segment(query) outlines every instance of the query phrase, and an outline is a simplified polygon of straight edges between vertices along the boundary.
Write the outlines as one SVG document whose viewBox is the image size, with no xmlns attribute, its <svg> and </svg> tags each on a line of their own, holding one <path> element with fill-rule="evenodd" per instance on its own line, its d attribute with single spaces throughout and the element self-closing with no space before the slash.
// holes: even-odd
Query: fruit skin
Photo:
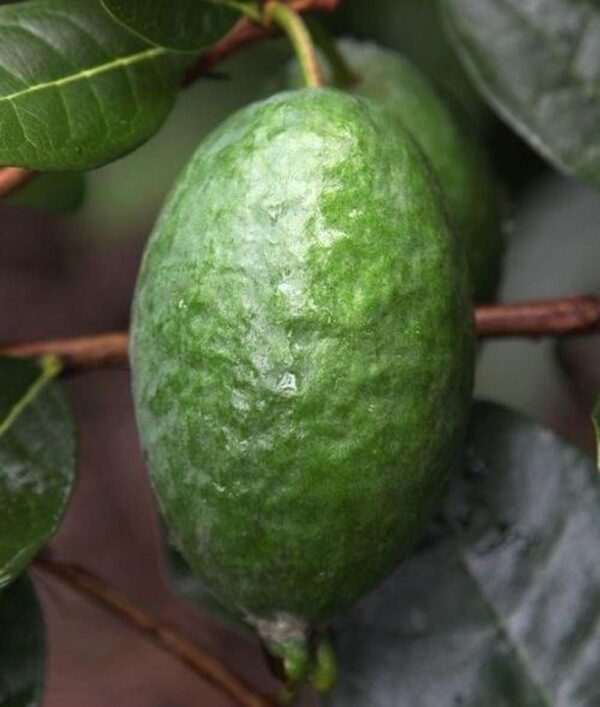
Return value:
<svg viewBox="0 0 600 707">
<path fill-rule="evenodd" d="M 201 143 L 168 201 L 148 245 L 139 276 L 133 310 L 131 359 L 137 418 L 151 477 L 174 540 L 184 556 L 226 607 L 236 607 L 281 657 L 299 654 L 309 627 L 344 609 L 381 581 L 413 546 L 451 474 L 464 435 L 472 387 L 474 332 L 465 259 L 446 218 L 437 186 L 420 151 L 391 115 L 370 101 L 331 89 L 307 89 L 285 93 L 239 111 Z"/>
<path fill-rule="evenodd" d="M 494 301 L 500 277 L 504 240 L 501 225 L 498 188 L 490 166 L 475 131 L 468 120 L 440 97 L 419 70 L 397 53 L 369 42 L 361 42 L 351 39 L 341 39 L 337 45 L 345 60 L 359 78 L 359 82 L 349 88 L 354 92 L 378 101 L 399 118 L 422 149 L 440 180 L 451 218 L 465 244 L 473 288 L 475 302 Z M 299 85 L 298 69 L 295 63 L 288 67 L 284 81 L 285 88 Z"/>
</svg>

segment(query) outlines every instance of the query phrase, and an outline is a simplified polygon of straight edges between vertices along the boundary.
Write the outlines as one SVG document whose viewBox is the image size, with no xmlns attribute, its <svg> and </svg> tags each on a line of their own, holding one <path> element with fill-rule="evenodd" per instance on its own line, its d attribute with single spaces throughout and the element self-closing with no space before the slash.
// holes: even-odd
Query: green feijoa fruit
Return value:
<svg viewBox="0 0 600 707">
<path fill-rule="evenodd" d="M 169 199 L 147 247 L 137 285 L 133 314 L 131 357 L 137 417 L 151 477 L 176 545 L 224 606 L 236 610 L 255 626 L 272 651 L 284 658 L 289 674 L 297 678 L 305 670 L 307 637 L 311 629 L 354 602 L 381 581 L 412 548 L 452 473 L 465 428 L 473 378 L 474 332 L 465 256 L 448 222 L 437 185 L 419 149 L 393 116 L 370 100 L 331 89 L 306 89 L 283 93 L 239 111 L 202 142 Z"/>
<path fill-rule="evenodd" d="M 356 75 L 357 81 L 348 88 L 361 95 L 377 100 L 400 119 L 424 152 L 440 181 L 450 215 L 466 247 L 475 300 L 480 303 L 493 300 L 498 286 L 503 248 L 503 241 L 497 184 L 478 136 L 467 118 L 441 98 L 419 70 L 397 53 L 372 43 L 346 39 L 336 43 L 346 62 Z M 286 69 L 285 88 L 301 85 L 297 66 L 294 62 Z"/>
</svg>

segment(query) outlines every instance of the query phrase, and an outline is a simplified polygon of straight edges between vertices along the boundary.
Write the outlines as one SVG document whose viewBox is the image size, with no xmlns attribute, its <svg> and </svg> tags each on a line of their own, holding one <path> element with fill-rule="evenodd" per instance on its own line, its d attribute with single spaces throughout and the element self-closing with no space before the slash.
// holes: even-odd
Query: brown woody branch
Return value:
<svg viewBox="0 0 600 707">
<path fill-rule="evenodd" d="M 16 190 L 27 182 L 35 175 L 34 171 L 18 167 L 0 167 L 0 198 L 6 197 L 9 194 Z"/>
<path fill-rule="evenodd" d="M 187 665 L 199 676 L 209 681 L 244 707 L 274 707 L 275 703 L 257 693 L 238 676 L 227 668 L 217 659 L 206 653 L 191 641 L 164 622 L 152 617 L 103 580 L 81 567 L 39 559 L 34 564 L 35 568 L 58 579 L 70 587 L 95 601 L 130 626 L 156 642 L 169 653 Z"/>
<path fill-rule="evenodd" d="M 589 295 L 544 301 L 480 306 L 474 311 L 479 338 L 526 337 L 549 337 L 600 332 L 600 296 Z M 62 361 L 65 374 L 79 373 L 102 368 L 128 368 L 128 333 L 122 332 L 96 335 L 63 339 L 38 341 L 0 346 L 0 355 L 25 356 L 35 357 L 48 354 L 56 355 Z"/>
<path fill-rule="evenodd" d="M 482 338 L 499 337 L 523 337 L 561 336 L 587 333 L 600 332 L 600 296 L 586 295 L 559 299 L 535 301 L 513 304 L 504 304 L 481 306 L 476 309 L 475 314 L 478 335 Z"/>
<path fill-rule="evenodd" d="M 89 336 L 22 343 L 0 347 L 0 354 L 5 355 L 24 357 L 36 357 L 44 355 L 53 355 L 60 359 L 65 373 L 81 373 L 104 368 L 129 368 L 127 350 L 129 337 L 127 332 L 116 332 Z"/>
</svg>

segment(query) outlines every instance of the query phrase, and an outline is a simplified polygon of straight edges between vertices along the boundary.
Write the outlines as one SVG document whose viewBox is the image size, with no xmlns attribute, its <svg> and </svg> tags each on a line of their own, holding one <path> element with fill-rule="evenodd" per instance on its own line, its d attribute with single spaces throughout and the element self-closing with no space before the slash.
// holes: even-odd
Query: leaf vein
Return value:
<svg viewBox="0 0 600 707">
<path fill-rule="evenodd" d="M 505 638 L 508 644 L 512 649 L 515 656 L 523 668 L 525 674 L 533 687 L 540 696 L 543 705 L 547 707 L 553 707 L 554 704 L 551 695 L 549 695 L 535 675 L 535 673 L 517 640 L 512 636 L 506 623 L 498 612 L 493 602 L 487 594 L 484 588 L 476 575 L 472 572 L 463 547 L 460 544 L 459 558 L 459 562 L 465 573 L 477 589 L 483 601 L 488 608 L 497 629 Z"/>
<path fill-rule="evenodd" d="M 98 75 L 104 73 L 121 68 L 125 68 L 148 59 L 150 60 L 167 53 L 167 50 L 160 48 L 154 48 L 132 55 L 119 58 L 92 68 L 82 70 L 74 74 L 62 78 L 40 83 L 19 91 L 9 94 L 0 97 L 0 102 L 10 102 L 29 94 L 47 89 L 63 87 L 68 84 L 81 80 L 89 80 Z"/>
<path fill-rule="evenodd" d="M 60 364 L 56 358 L 52 357 L 45 357 L 41 362 L 40 375 L 31 385 L 2 421 L 0 421 L 0 437 L 6 433 L 22 413 L 44 387 L 49 382 L 57 376 L 60 371 Z"/>
</svg>

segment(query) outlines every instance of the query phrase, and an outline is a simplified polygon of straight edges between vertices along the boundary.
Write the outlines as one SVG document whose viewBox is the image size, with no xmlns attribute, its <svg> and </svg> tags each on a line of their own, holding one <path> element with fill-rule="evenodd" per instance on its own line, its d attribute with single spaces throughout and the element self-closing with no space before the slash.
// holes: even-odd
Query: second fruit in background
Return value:
<svg viewBox="0 0 600 707">
<path fill-rule="evenodd" d="M 383 105 L 399 119 L 421 148 L 439 179 L 450 216 L 466 248 L 475 302 L 489 302 L 495 298 L 500 276 L 503 240 L 500 222 L 499 189 L 476 132 L 468 118 L 438 95 L 419 70 L 397 53 L 374 44 L 344 38 L 336 43 L 339 52 L 355 76 L 355 81 L 346 87 L 351 91 L 375 100 Z M 294 61 L 286 70 L 283 82 L 285 87 L 300 86 L 299 68 Z"/>
</svg>

